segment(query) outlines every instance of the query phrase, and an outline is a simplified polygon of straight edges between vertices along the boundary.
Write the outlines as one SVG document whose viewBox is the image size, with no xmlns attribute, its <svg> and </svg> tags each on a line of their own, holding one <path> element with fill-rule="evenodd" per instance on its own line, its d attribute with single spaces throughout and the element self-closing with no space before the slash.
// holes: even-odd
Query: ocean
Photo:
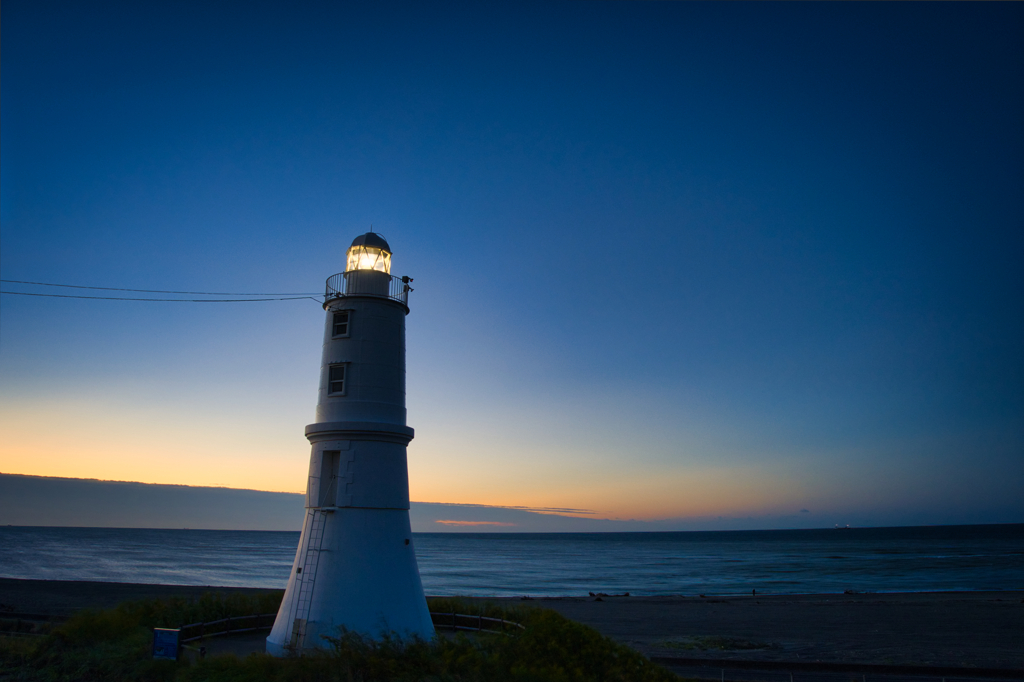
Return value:
<svg viewBox="0 0 1024 682">
<path fill-rule="evenodd" d="M 598 592 L 639 595 L 747 594 L 756 589 L 759 594 L 1000 590 L 1024 590 L 1024 524 L 808 530 L 626 533 L 417 533 L 413 538 L 425 591 L 429 595 L 501 596 L 570 596 Z M 299 532 L 27 527 L 0 527 L 0 577 L 41 579 L 284 588 L 296 549 Z"/>
</svg>

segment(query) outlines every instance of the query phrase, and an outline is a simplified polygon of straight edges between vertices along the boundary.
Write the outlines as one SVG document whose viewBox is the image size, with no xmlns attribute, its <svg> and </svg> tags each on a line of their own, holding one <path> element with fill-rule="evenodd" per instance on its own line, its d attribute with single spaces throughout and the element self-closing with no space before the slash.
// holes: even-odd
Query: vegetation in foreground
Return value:
<svg viewBox="0 0 1024 682">
<path fill-rule="evenodd" d="M 195 601 L 176 599 L 127 602 L 112 610 L 81 612 L 43 637 L 0 637 L 0 680 L 52 682 L 74 681 L 209 682 L 404 682 L 408 681 L 511 682 L 559 682 L 608 681 L 665 682 L 678 679 L 636 652 L 550 610 L 535 608 L 511 609 L 491 603 L 478 604 L 449 599 L 431 600 L 431 610 L 504 618 L 524 624 L 525 629 L 509 634 L 439 637 L 431 641 L 393 637 L 375 641 L 341 631 L 324 651 L 293 658 L 278 658 L 256 653 L 243 659 L 230 655 L 197 660 L 163 661 L 151 660 L 152 627 L 177 627 L 187 623 L 276 611 L 281 594 L 256 596 L 207 594 Z"/>
</svg>

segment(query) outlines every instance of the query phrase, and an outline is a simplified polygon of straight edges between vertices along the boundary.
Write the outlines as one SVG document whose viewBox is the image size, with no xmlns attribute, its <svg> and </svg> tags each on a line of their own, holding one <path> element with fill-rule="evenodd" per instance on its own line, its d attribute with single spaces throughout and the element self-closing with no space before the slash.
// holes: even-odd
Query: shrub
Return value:
<svg viewBox="0 0 1024 682">
<path fill-rule="evenodd" d="M 0 669 L 11 672 L 7 679 L 26 680 L 82 682 L 120 680 L 172 680 L 179 665 L 170 661 L 155 661 L 151 659 L 152 627 L 174 627 L 193 622 L 214 620 L 230 616 L 277 611 L 283 592 L 273 592 L 253 595 L 241 593 L 205 593 L 198 599 L 175 598 L 126 602 L 113 609 L 100 611 L 82 610 L 44 637 L 31 640 L 10 637 L 0 640 Z"/>
<path fill-rule="evenodd" d="M 252 654 L 242 660 L 234 656 L 218 656 L 194 662 L 151 660 L 152 627 L 177 627 L 187 623 L 275 611 L 280 600 L 280 593 L 263 595 L 207 594 L 197 600 L 172 599 L 128 602 L 109 611 L 81 612 L 48 635 L 33 642 L 0 640 L 0 666 L 5 672 L 3 679 L 48 682 L 107 680 L 151 682 L 445 682 L 665 682 L 678 679 L 636 652 L 554 612 L 538 608 L 509 608 L 493 603 L 448 599 L 430 600 L 431 610 L 510 619 L 525 625 L 503 633 L 480 633 L 437 636 L 430 641 L 393 635 L 375 640 L 344 630 L 326 640 L 330 647 L 293 658 L 274 658 L 265 654 Z"/>
</svg>

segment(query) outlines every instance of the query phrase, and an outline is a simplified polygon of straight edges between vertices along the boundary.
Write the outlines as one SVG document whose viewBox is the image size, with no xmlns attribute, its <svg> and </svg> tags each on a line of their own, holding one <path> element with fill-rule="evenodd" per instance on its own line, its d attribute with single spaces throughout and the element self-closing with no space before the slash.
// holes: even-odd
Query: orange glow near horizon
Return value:
<svg viewBox="0 0 1024 682">
<path fill-rule="evenodd" d="M 305 492 L 309 448 L 302 438 L 279 438 L 272 431 L 250 430 L 248 437 L 239 437 L 245 430 L 221 427 L 211 422 L 168 420 L 162 413 L 127 410 L 112 419 L 102 405 L 78 405 L 60 412 L 60 429 L 54 429 L 53 411 L 4 404 L 0 421 L 0 468 L 5 473 L 177 485 L 222 487 L 280 492 Z"/>
<path fill-rule="evenodd" d="M 241 414 L 209 414 L 200 406 L 171 417 L 165 409 L 78 400 L 57 404 L 5 404 L 0 412 L 0 472 L 15 474 L 305 493 L 309 446 L 299 430 Z M 781 476 L 756 469 L 673 463 L 658 468 L 593 466 L 584 471 L 579 468 L 580 452 L 548 452 L 527 462 L 499 451 L 482 457 L 479 453 L 456 453 L 429 438 L 414 442 L 409 453 L 411 498 L 418 501 L 518 508 L 566 516 L 641 520 L 757 514 L 793 507 L 792 499 L 804 499 L 801 486 Z M 53 414 L 60 414 L 60 429 L 54 428 Z M 471 525 L 462 521 L 440 521 L 448 525 Z M 481 526 L 502 524 L 481 521 Z M 615 453 L 600 454 L 610 460 Z"/>
</svg>

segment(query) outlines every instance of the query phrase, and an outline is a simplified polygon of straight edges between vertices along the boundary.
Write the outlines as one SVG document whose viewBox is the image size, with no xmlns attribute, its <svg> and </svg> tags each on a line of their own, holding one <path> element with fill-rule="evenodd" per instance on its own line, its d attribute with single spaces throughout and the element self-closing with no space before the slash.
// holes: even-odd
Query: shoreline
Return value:
<svg viewBox="0 0 1024 682">
<path fill-rule="evenodd" d="M 794 661 L 813 663 L 994 668 L 1024 671 L 1024 651 L 1018 642 L 1024 629 L 1024 590 L 992 591 L 848 593 L 765 595 L 616 596 L 460 597 L 468 602 L 497 602 L 512 607 L 538 607 L 551 609 L 656 659 L 710 659 L 740 663 Z M 238 587 L 0 578 L 0 618 L 4 612 L 66 617 L 81 609 L 106 609 L 128 600 L 177 597 L 194 598 L 204 593 L 270 593 L 282 590 Z"/>
<path fill-rule="evenodd" d="M 1020 594 L 1024 597 L 1024 587 L 1018 589 L 936 590 L 846 590 L 842 592 L 758 592 L 753 595 L 747 592 L 681 593 L 646 594 L 629 592 L 617 593 L 561 594 L 555 595 L 537 594 L 472 595 L 458 594 L 428 594 L 426 598 L 456 598 L 474 600 L 520 600 L 531 601 L 602 598 L 607 599 L 694 599 L 698 598 L 715 599 L 738 599 L 751 596 L 757 599 L 838 597 L 849 596 L 856 597 L 914 595 L 935 595 Z M 181 590 L 188 591 L 201 590 L 219 592 L 248 591 L 259 593 L 279 591 L 283 592 L 284 588 L 232 585 L 130 582 L 107 580 L 87 580 L 45 579 L 10 577 L 0 577 L 0 595 L 5 588 L 3 583 L 77 584 L 121 586 L 129 590 L 147 591 L 151 588 L 174 591 Z"/>
</svg>

